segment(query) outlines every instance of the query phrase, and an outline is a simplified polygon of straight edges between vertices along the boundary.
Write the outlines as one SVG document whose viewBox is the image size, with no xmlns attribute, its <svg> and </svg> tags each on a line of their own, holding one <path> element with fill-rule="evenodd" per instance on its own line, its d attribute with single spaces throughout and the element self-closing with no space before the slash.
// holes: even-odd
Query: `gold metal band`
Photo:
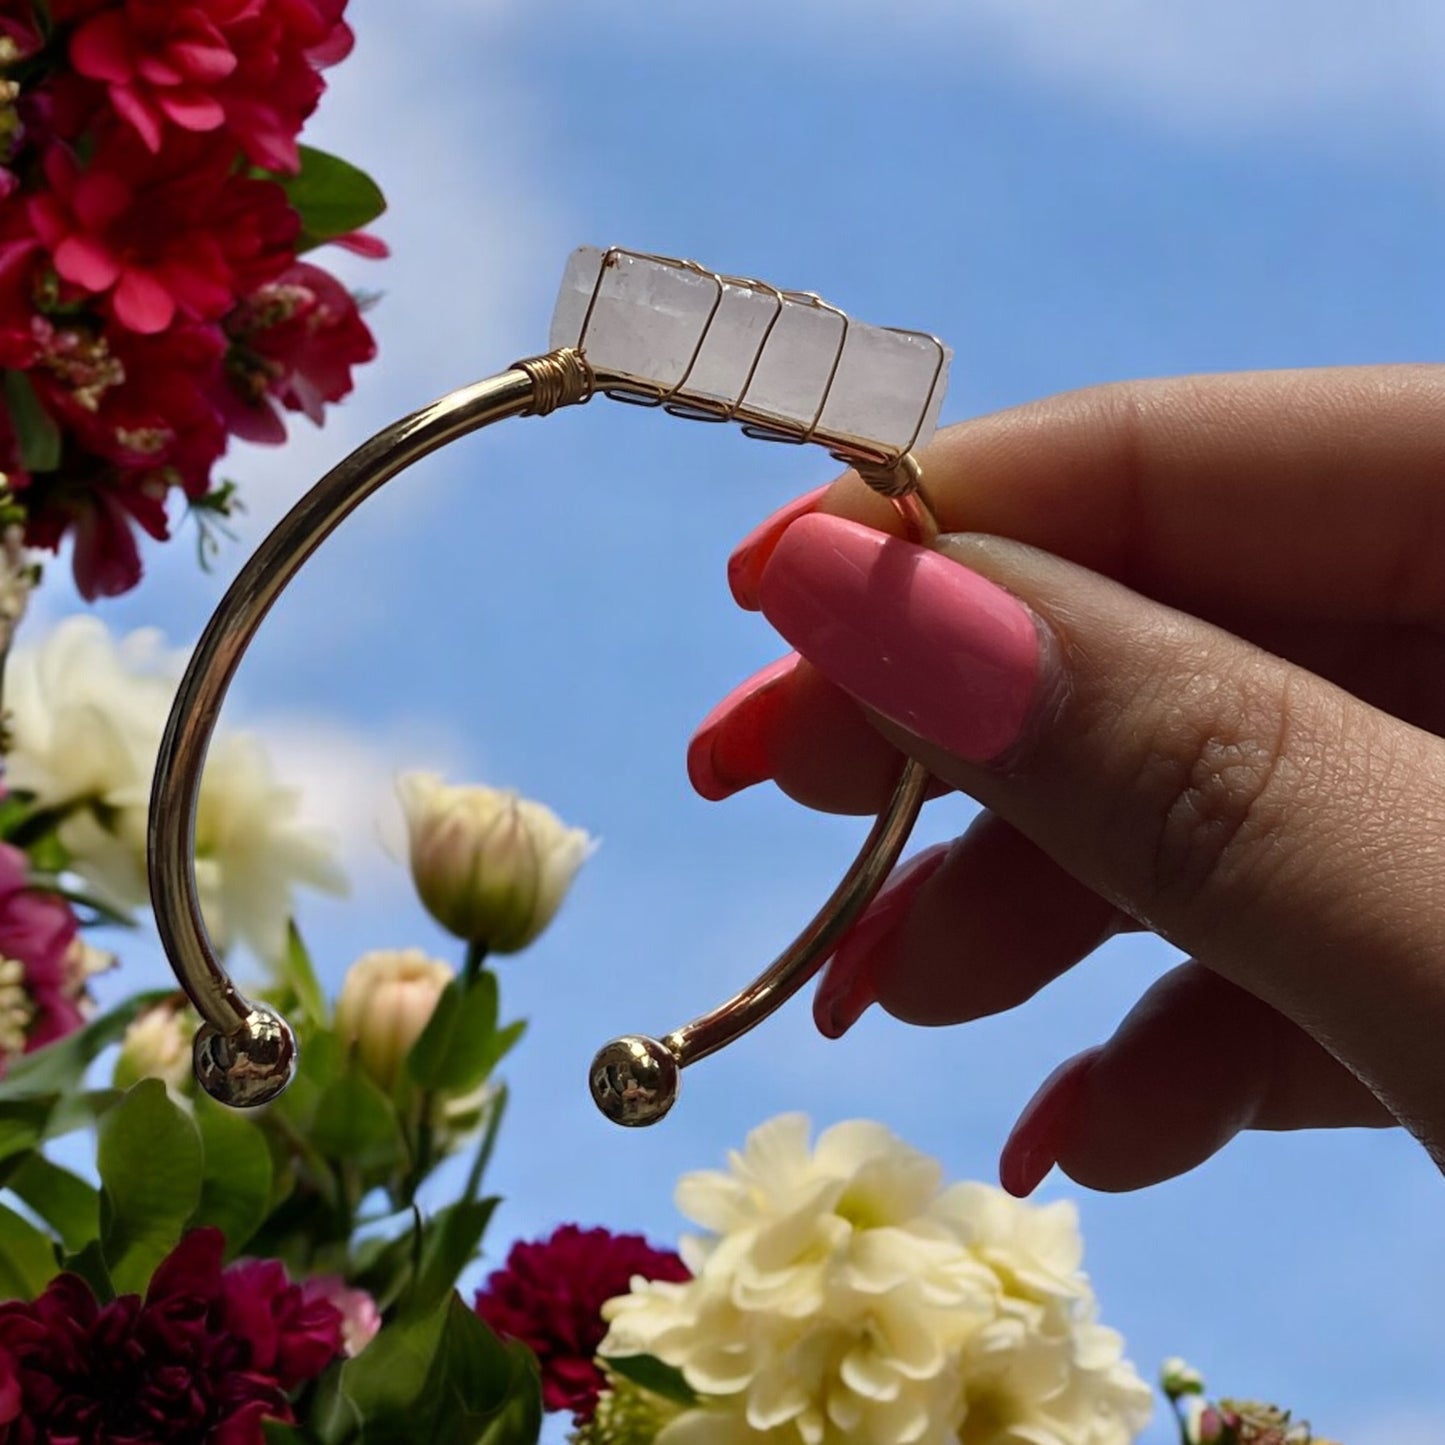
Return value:
<svg viewBox="0 0 1445 1445">
<path fill-rule="evenodd" d="M 207 936 L 200 910 L 193 861 L 197 801 L 206 752 L 230 682 L 266 614 L 290 581 L 331 532 L 370 495 L 408 466 L 462 436 L 511 416 L 544 415 L 558 406 L 585 402 L 604 385 L 577 350 L 563 348 L 457 391 L 380 431 L 324 476 L 276 526 L 242 568 L 201 635 L 177 692 L 158 755 L 147 831 L 150 886 L 161 942 L 177 977 L 204 1021 L 195 1041 L 196 1076 L 209 1094 L 232 1106 L 258 1106 L 279 1094 L 295 1072 L 296 1045 L 288 1024 L 272 1011 L 245 998 L 233 984 Z M 813 976 L 893 868 L 917 816 L 928 781 L 922 766 L 910 761 L 849 870 L 812 922 L 755 981 L 725 1003 L 659 1040 L 639 1035 L 615 1040 L 600 1049 L 589 1073 L 593 1096 L 610 1119 L 627 1126 L 655 1122 L 672 1107 L 681 1068 L 722 1048 L 764 1020 Z M 893 499 L 915 540 L 930 542 L 938 529 L 918 487 L 917 463 L 907 455 L 866 478 Z"/>
</svg>

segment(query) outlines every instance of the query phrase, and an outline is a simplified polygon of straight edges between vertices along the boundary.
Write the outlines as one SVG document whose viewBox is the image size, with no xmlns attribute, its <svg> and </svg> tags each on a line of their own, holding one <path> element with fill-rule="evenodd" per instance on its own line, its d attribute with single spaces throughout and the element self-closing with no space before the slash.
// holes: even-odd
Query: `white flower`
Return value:
<svg viewBox="0 0 1445 1445">
<path fill-rule="evenodd" d="M 567 827 L 548 807 L 508 791 L 481 786 L 449 786 L 435 774 L 413 772 L 398 779 L 398 791 L 407 820 L 411 870 L 420 899 L 438 922 L 459 938 L 498 953 L 516 952 L 535 940 L 552 920 L 594 843 L 584 830 Z"/>
<path fill-rule="evenodd" d="M 124 1034 L 113 1077 L 115 1087 L 125 1089 L 143 1079 L 159 1077 L 174 1093 L 186 1093 L 192 1081 L 192 1028 L 188 1026 L 185 1009 L 164 1002 L 143 1012 L 129 1024 Z"/>
<path fill-rule="evenodd" d="M 683 1255 L 695 1277 L 686 1283 L 635 1281 L 632 1292 L 608 1303 L 603 1357 L 648 1353 L 679 1369 L 706 1402 L 663 1427 L 657 1445 L 721 1445 L 762 1439 L 785 1445 L 1128 1445 L 1147 1420 L 1151 1395 L 1122 1356 L 1120 1337 L 1096 1323 L 1073 1210 L 1065 1204 L 1036 1209 L 980 1184 L 943 1189 L 940 1166 L 875 1123 L 856 1121 L 829 1128 L 810 1150 L 806 1118 L 785 1114 L 754 1131 L 727 1171 L 687 1175 L 678 1186 L 678 1205 L 711 1233 L 683 1241 Z"/>
<path fill-rule="evenodd" d="M 336 1005 L 334 1030 L 346 1046 L 353 1048 L 362 1067 L 382 1089 L 390 1091 L 400 1074 L 408 1053 L 431 1019 L 441 995 L 456 975 L 450 965 L 416 949 L 375 951 L 362 956 L 348 969 Z"/>
<path fill-rule="evenodd" d="M 257 738 L 236 732 L 219 737 L 209 753 L 199 795 L 196 826 L 196 876 L 207 926 L 219 947 L 243 939 L 260 958 L 271 962 L 283 956 L 292 909 L 292 888 L 299 883 L 331 893 L 344 892 L 346 885 L 326 835 L 299 822 L 300 791 L 277 782 L 268 756 Z"/>
<path fill-rule="evenodd" d="M 38 806 L 64 814 L 57 831 L 77 873 L 117 906 L 132 908 L 146 903 L 145 832 L 154 762 L 181 664 L 153 630 L 136 632 L 117 642 L 97 619 L 83 616 L 64 620 L 38 648 L 18 649 L 7 666 L 6 699 L 10 709 L 11 748 L 6 765 L 10 787 L 34 795 Z M 243 940 L 266 962 L 281 956 L 292 911 L 291 890 L 296 883 L 338 892 L 345 886 L 326 839 L 297 821 L 298 795 L 277 783 L 262 746 L 244 734 L 221 734 L 210 750 L 200 792 L 197 825 L 197 878 L 208 928 L 219 949 Z"/>
</svg>

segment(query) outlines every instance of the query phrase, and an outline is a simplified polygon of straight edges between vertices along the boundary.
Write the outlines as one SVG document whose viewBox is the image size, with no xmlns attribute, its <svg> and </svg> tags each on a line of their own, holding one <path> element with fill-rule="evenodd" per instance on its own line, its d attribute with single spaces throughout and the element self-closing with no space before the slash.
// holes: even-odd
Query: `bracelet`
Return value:
<svg viewBox="0 0 1445 1445">
<path fill-rule="evenodd" d="M 148 825 L 148 873 L 160 939 L 175 974 L 203 1020 L 193 1045 L 196 1076 L 206 1092 L 231 1107 L 260 1106 L 278 1095 L 294 1074 L 298 1046 L 286 1020 L 238 991 L 211 944 L 201 916 L 193 860 L 197 800 L 207 749 L 231 679 L 268 610 L 318 546 L 365 499 L 408 466 L 460 437 L 509 417 L 544 414 L 600 395 L 695 420 L 736 423 L 758 440 L 823 445 L 893 503 L 913 540 L 930 544 L 939 533 L 913 452 L 933 434 L 946 383 L 950 352 L 939 340 L 921 333 L 862 325 L 816 296 L 708 271 L 696 263 L 625 250 L 583 247 L 567 263 L 547 352 L 450 394 L 378 432 L 325 475 L 281 520 L 242 567 L 199 639 L 177 691 L 157 758 Z M 920 809 L 929 778 L 920 763 L 908 761 L 852 864 L 815 917 L 760 975 L 731 999 L 661 1038 L 631 1034 L 603 1044 L 589 1068 L 590 1091 L 605 1116 L 624 1126 L 651 1125 L 672 1108 L 682 1068 L 725 1047 L 773 1013 L 817 972 L 873 897 L 898 859 Z"/>
</svg>

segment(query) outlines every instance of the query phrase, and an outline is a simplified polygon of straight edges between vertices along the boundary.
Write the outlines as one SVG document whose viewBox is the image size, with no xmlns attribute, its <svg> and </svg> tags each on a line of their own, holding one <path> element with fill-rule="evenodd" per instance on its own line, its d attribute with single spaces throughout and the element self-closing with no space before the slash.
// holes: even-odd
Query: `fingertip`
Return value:
<svg viewBox="0 0 1445 1445">
<path fill-rule="evenodd" d="M 771 777 L 773 770 L 770 745 L 782 703 L 779 688 L 795 671 L 801 659 L 794 653 L 784 656 L 744 681 L 711 710 L 689 742 L 686 755 L 687 775 L 695 791 L 706 800 L 719 801 Z"/>
<path fill-rule="evenodd" d="M 736 603 L 746 610 L 759 611 L 759 592 L 762 575 L 781 536 L 794 521 L 816 509 L 832 484 L 824 484 L 791 501 L 768 517 L 743 540 L 728 559 L 727 568 L 728 585 Z"/>
<path fill-rule="evenodd" d="M 1077 1054 L 1057 1067 L 1043 1083 L 1021 1113 L 1000 1153 L 999 1176 L 1002 1187 L 1015 1198 L 1026 1198 L 1034 1192 L 1058 1162 L 1084 1104 L 1090 1073 L 1102 1049 L 1098 1045 Z"/>
</svg>

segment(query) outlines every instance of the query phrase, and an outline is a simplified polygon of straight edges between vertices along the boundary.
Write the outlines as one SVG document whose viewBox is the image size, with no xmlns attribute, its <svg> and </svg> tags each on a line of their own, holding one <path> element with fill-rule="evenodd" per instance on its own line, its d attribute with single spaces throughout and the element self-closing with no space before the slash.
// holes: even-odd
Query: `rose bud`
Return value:
<svg viewBox="0 0 1445 1445">
<path fill-rule="evenodd" d="M 336 1004 L 334 1029 L 344 1045 L 352 1047 L 363 1070 L 384 1090 L 390 1093 L 403 1068 L 405 1059 L 430 1020 L 443 991 L 455 976 L 450 964 L 428 957 L 421 949 L 373 951 L 362 956 L 348 970 Z"/>
<path fill-rule="evenodd" d="M 548 807 L 512 792 L 481 786 L 448 786 L 435 774 L 411 773 L 401 777 L 397 786 L 408 824 L 411 869 L 419 897 L 436 920 L 457 937 L 495 953 L 514 953 L 534 941 L 551 921 L 594 843 L 584 830 L 567 827 Z"/>
</svg>

